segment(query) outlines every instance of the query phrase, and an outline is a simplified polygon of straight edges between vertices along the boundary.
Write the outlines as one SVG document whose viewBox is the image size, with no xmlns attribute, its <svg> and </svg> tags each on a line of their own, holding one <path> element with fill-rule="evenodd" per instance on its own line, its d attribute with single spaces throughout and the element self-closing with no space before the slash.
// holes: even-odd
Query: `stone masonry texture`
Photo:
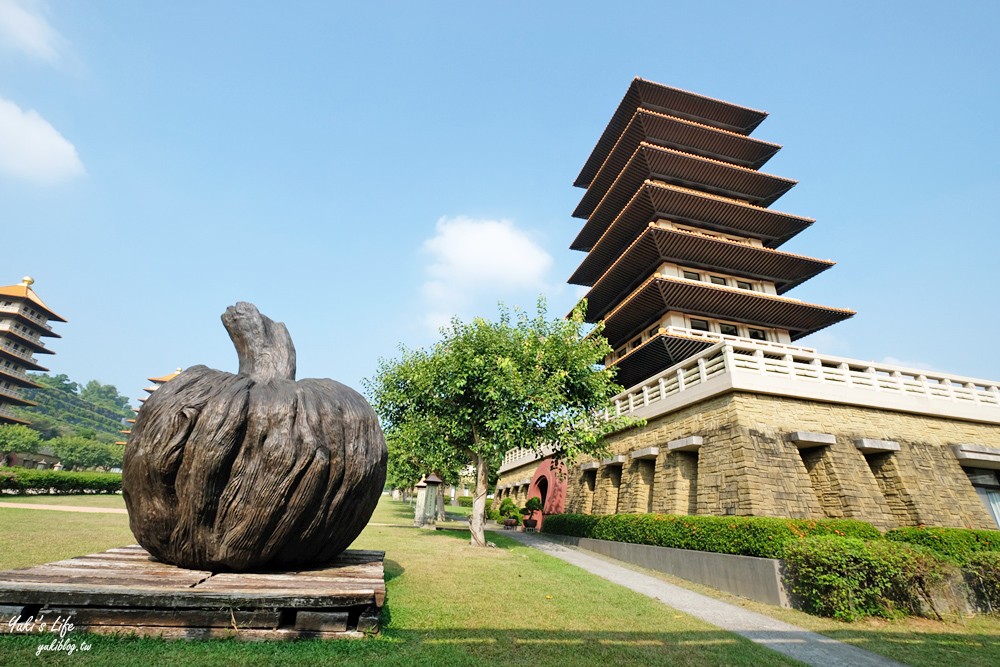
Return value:
<svg viewBox="0 0 1000 667">
<path fill-rule="evenodd" d="M 866 520 L 884 529 L 902 525 L 928 525 L 985 528 L 996 528 L 949 445 L 965 442 L 1000 448 L 1000 426 L 777 396 L 732 392 L 650 420 L 646 426 L 621 431 L 607 438 L 608 456 L 625 454 L 625 464 L 603 465 L 596 471 L 581 471 L 579 459 L 569 470 L 566 511 L 583 513 L 646 512 L 715 515 L 749 515 L 806 518 L 853 518 Z M 797 430 L 835 435 L 835 444 L 800 448 L 788 436 Z M 901 451 L 863 455 L 853 443 L 860 438 L 897 441 Z M 703 437 L 700 450 L 667 452 L 667 442 L 694 435 Z M 631 460 L 630 452 L 649 447 L 660 448 L 656 460 Z M 509 473 L 511 479 L 528 476 L 523 468 Z"/>
</svg>

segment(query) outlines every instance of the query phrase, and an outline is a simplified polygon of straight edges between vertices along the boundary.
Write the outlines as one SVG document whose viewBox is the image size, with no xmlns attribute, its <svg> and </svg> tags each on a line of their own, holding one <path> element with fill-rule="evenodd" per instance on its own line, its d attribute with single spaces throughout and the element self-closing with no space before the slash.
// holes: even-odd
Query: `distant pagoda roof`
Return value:
<svg viewBox="0 0 1000 667">
<path fill-rule="evenodd" d="M 633 81 L 574 183 L 577 187 L 588 187 L 638 108 L 647 109 L 744 135 L 751 133 L 766 117 L 767 113 L 679 89 L 648 81 L 637 77 Z"/>
<path fill-rule="evenodd" d="M 630 387 L 717 343 L 717 341 L 691 337 L 662 331 L 639 345 L 613 364 L 619 369 L 615 381 L 626 387 Z"/>
<path fill-rule="evenodd" d="M 648 110 L 640 109 L 635 113 L 599 170 L 619 171 L 629 157 L 642 141 L 699 155 L 709 158 L 733 163 L 751 169 L 758 169 L 781 149 L 780 145 L 676 117 Z"/>
<path fill-rule="evenodd" d="M 611 205 L 620 210 L 645 180 L 650 179 L 696 189 L 765 207 L 770 205 L 795 185 L 797 181 L 677 150 L 663 147 L 643 141 L 628 158 L 623 168 L 615 170 L 616 162 L 608 161 L 608 169 L 602 168 L 584 194 L 572 216 L 586 219 L 600 206 Z"/>
<path fill-rule="evenodd" d="M 43 386 L 31 380 L 28 376 L 23 376 L 17 373 L 10 367 L 0 365 L 0 380 L 2 380 L 21 387 L 30 388 L 39 388 Z"/>
<path fill-rule="evenodd" d="M 55 354 L 55 352 L 46 348 L 43 344 L 32 339 L 13 329 L 5 330 L 0 331 L 0 337 L 5 337 L 14 340 L 19 343 L 32 349 L 35 353 L 48 354 Z"/>
<path fill-rule="evenodd" d="M 31 370 L 46 372 L 50 370 L 20 355 L 15 351 L 6 347 L 4 343 L 3 337 L 0 337 L 0 358 L 8 359 L 25 368 Z M 31 356 L 27 353 L 22 353 L 29 357 Z"/>
<path fill-rule="evenodd" d="M 8 388 L 0 387 L 0 403 L 5 404 L 14 404 L 24 406 L 37 406 L 38 403 L 24 398 L 18 395 L 12 390 Z"/>
<path fill-rule="evenodd" d="M 643 232 L 650 222 L 666 219 L 707 229 L 760 239 L 766 247 L 776 247 L 813 223 L 812 219 L 754 206 L 680 187 L 653 181 L 645 181 L 622 211 L 600 207 L 583 228 L 570 248 L 591 251 L 568 282 L 575 284 L 590 284 Z M 579 272 L 589 271 L 590 281 Z"/>
<path fill-rule="evenodd" d="M 165 383 L 173 379 L 183 372 L 181 368 L 177 368 L 174 372 L 168 374 L 160 377 L 156 377 L 146 378 L 151 382 L 161 384 Z"/>
<path fill-rule="evenodd" d="M 832 261 L 816 259 L 706 235 L 685 230 L 648 226 L 642 233 L 593 284 L 593 289 L 585 296 L 588 300 L 587 321 L 597 322 L 601 318 L 663 262 L 675 262 L 684 266 L 757 280 L 774 282 L 779 295 L 834 265 Z M 587 271 L 577 270 L 581 278 L 591 278 Z"/>
<path fill-rule="evenodd" d="M 61 322 L 67 321 L 49 308 L 35 293 L 30 286 L 35 282 L 31 277 L 25 276 L 20 284 L 0 287 L 0 297 L 14 298 L 28 301 L 36 308 L 40 310 L 47 315 L 50 319 Z"/>
<path fill-rule="evenodd" d="M 655 275 L 645 281 L 606 316 L 603 334 L 615 348 L 659 319 L 667 311 L 678 311 L 691 315 L 715 318 L 769 328 L 788 329 L 792 341 L 853 316 L 855 311 L 817 305 L 781 296 L 671 277 Z"/>
<path fill-rule="evenodd" d="M 2 410 L 0 406 L 0 424 L 10 424 L 31 425 L 30 421 L 22 418 L 16 417 L 13 415 Z"/>
</svg>

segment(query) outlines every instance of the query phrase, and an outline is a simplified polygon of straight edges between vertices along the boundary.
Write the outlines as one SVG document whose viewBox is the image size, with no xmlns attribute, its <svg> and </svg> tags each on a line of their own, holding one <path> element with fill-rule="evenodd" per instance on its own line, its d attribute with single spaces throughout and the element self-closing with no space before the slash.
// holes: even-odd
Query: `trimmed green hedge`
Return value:
<svg viewBox="0 0 1000 667">
<path fill-rule="evenodd" d="M 474 496 L 457 496 L 458 506 L 467 507 L 473 507 Z"/>
<path fill-rule="evenodd" d="M 122 477 L 120 473 L 76 472 L 45 470 L 35 470 L 11 467 L 0 471 L 0 490 L 10 490 L 21 493 L 60 494 L 99 493 L 116 493 L 121 491 Z"/>
<path fill-rule="evenodd" d="M 788 544 L 807 537 L 826 535 L 867 539 L 880 539 L 882 533 L 868 522 L 845 519 L 785 519 L 765 517 L 731 516 L 727 517 L 707 516 L 683 516 L 652 514 L 579 515 L 574 513 L 546 516 L 543 526 L 543 532 L 570 536 L 711 552 L 773 558 L 782 558 Z"/>
<path fill-rule="evenodd" d="M 896 528 L 887 532 L 884 538 L 896 542 L 904 542 L 923 546 L 959 564 L 964 564 L 975 554 L 981 552 L 1000 552 L 1000 531 L 953 528 L 921 527 Z"/>
<path fill-rule="evenodd" d="M 784 561 L 791 584 L 792 593 L 799 598 L 804 610 L 810 613 L 850 621 L 869 616 L 893 617 L 908 614 L 941 616 L 936 608 L 935 599 L 946 597 L 948 588 L 962 579 L 957 566 L 925 548 L 882 539 L 866 540 L 828 536 L 804 538 L 786 545 Z"/>
</svg>

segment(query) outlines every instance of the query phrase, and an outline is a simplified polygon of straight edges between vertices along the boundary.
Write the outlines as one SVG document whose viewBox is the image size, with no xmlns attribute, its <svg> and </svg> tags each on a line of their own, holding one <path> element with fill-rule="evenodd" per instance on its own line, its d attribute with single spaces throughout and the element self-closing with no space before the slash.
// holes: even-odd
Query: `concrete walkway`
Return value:
<svg viewBox="0 0 1000 667">
<path fill-rule="evenodd" d="M 60 511 L 71 512 L 96 513 L 127 514 L 127 510 L 120 508 L 89 507 L 85 506 L 58 505 L 27 503 L 5 502 L 0 501 L 0 508 L 9 508 Z"/>
<path fill-rule="evenodd" d="M 586 551 L 551 541 L 540 535 L 507 531 L 503 534 L 603 578 L 659 601 L 673 608 L 812 666 L 849 665 L 853 667 L 903 667 L 900 663 L 816 633 L 677 586 L 590 555 Z"/>
</svg>

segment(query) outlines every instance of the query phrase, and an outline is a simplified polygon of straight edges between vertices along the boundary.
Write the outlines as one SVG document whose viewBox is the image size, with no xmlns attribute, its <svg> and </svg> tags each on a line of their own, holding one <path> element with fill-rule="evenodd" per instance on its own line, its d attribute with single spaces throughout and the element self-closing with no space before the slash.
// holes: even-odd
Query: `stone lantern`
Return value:
<svg viewBox="0 0 1000 667">
<path fill-rule="evenodd" d="M 437 513 L 437 488 L 444 481 L 435 474 L 431 473 L 419 482 L 416 486 L 417 491 L 415 509 L 414 525 L 418 527 L 433 526 L 435 522 Z"/>
</svg>

